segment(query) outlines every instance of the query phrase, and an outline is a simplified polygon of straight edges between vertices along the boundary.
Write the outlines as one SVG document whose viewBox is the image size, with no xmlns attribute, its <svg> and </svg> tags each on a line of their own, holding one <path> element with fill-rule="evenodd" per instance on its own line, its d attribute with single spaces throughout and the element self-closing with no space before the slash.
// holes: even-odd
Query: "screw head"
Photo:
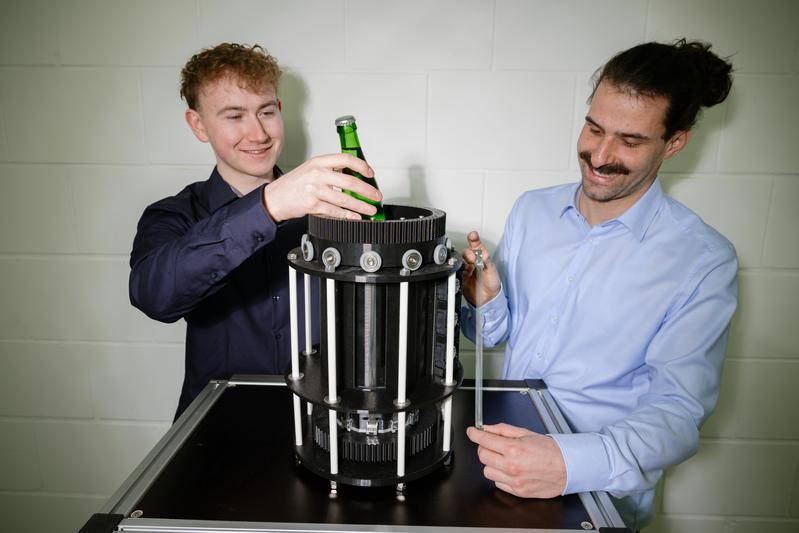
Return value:
<svg viewBox="0 0 799 533">
<path fill-rule="evenodd" d="M 377 252 L 373 250 L 365 251 L 361 256 L 360 261 L 360 265 L 363 270 L 367 272 L 372 273 L 377 271 L 381 268 L 382 264 L 382 260 L 381 256 Z"/>
<path fill-rule="evenodd" d="M 322 260 L 323 264 L 327 267 L 333 268 L 338 267 L 341 261 L 341 256 L 339 251 L 332 247 L 328 247 L 330 248 L 325 249 L 322 255 Z"/>
<path fill-rule="evenodd" d="M 421 266 L 423 261 L 421 253 L 416 250 L 412 249 L 405 252 L 402 257 L 402 266 L 411 271 L 417 270 Z"/>
</svg>

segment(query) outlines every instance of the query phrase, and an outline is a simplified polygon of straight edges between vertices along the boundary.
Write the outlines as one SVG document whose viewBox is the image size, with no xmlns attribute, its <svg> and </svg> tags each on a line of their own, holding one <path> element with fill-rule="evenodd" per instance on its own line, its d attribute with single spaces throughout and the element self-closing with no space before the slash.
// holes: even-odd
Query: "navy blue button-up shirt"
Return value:
<svg viewBox="0 0 799 533">
<path fill-rule="evenodd" d="M 164 322 L 174 322 L 182 318 L 187 322 L 185 377 L 176 414 L 176 419 L 210 380 L 241 373 L 279 374 L 284 371 L 290 359 L 290 336 L 287 252 L 298 246 L 307 226 L 307 218 L 290 220 L 276 225 L 262 204 L 263 186 L 240 198 L 215 169 L 208 180 L 191 184 L 175 196 L 166 198 L 147 207 L 139 221 L 130 261 L 129 291 L 132 304 L 154 319 Z M 298 300 L 301 314 L 303 306 L 303 282 L 298 280 Z M 304 320 L 299 315 L 300 339 L 304 339 Z M 318 307 L 318 291 L 313 289 L 313 305 Z M 317 343 L 318 332 L 314 330 L 313 339 Z"/>
</svg>

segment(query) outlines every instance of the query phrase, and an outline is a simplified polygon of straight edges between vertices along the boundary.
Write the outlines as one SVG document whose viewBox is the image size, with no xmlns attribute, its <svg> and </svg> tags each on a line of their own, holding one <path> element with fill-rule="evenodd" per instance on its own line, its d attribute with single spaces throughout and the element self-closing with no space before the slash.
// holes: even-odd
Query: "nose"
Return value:
<svg viewBox="0 0 799 533">
<path fill-rule="evenodd" d="M 591 152 L 591 165 L 595 168 L 611 163 L 612 159 L 612 139 L 608 136 L 604 136 L 597 144 L 595 148 Z"/>
<path fill-rule="evenodd" d="M 247 126 L 247 139 L 252 142 L 263 143 L 267 142 L 269 140 L 269 136 L 265 127 L 257 117 L 251 117 Z"/>
</svg>

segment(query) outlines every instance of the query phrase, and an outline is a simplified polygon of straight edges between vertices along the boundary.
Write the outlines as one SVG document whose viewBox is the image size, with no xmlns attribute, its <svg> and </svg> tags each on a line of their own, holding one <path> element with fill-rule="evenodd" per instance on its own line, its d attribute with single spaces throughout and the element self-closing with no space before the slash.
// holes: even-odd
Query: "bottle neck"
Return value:
<svg viewBox="0 0 799 533">
<path fill-rule="evenodd" d="M 361 148 L 358 136 L 357 131 L 354 127 L 339 127 L 338 131 L 342 150 L 356 150 L 360 152 Z"/>
</svg>

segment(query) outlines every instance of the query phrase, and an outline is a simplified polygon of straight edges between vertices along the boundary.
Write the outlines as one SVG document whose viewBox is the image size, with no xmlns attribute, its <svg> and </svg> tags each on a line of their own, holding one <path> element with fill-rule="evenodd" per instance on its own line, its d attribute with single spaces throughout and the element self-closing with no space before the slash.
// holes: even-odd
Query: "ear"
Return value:
<svg viewBox="0 0 799 533">
<path fill-rule="evenodd" d="M 199 112 L 190 108 L 185 111 L 185 119 L 195 136 L 202 142 L 209 142 L 209 139 L 202 121 L 202 117 L 200 116 Z"/>
<path fill-rule="evenodd" d="M 666 151 L 664 159 L 666 159 L 675 155 L 681 151 L 687 144 L 692 134 L 692 129 L 676 132 L 666 144 Z"/>
</svg>

